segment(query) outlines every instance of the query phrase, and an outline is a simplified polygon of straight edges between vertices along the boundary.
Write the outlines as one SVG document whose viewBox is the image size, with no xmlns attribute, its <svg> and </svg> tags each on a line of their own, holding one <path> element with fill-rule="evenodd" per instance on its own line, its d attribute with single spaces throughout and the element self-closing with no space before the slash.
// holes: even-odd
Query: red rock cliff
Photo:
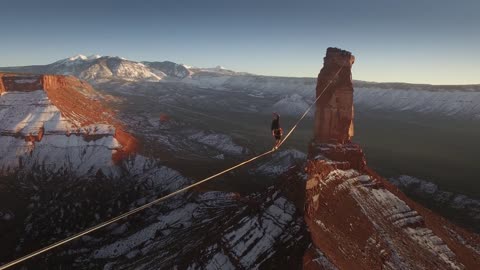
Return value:
<svg viewBox="0 0 480 270">
<path fill-rule="evenodd" d="M 65 117 L 72 119 L 74 119 L 82 125 L 88 125 L 94 123 L 110 123 L 114 124 L 116 122 L 113 117 L 113 113 L 102 105 L 99 101 L 95 99 L 95 92 L 89 84 L 76 78 L 71 76 L 53 75 L 42 75 L 41 81 L 43 88 L 46 92 L 50 101 L 61 110 Z"/>
<path fill-rule="evenodd" d="M 309 159 L 306 166 L 307 180 L 305 184 L 305 221 L 309 229 L 313 245 L 306 252 L 304 258 L 304 269 L 331 269 L 335 267 L 342 269 L 480 269 L 480 237 L 455 225 L 411 200 L 368 167 L 361 146 L 350 142 L 353 131 L 353 90 L 350 69 L 354 59 L 350 52 L 329 48 L 318 80 L 317 94 L 324 89 L 330 79 L 335 79 L 320 100 L 315 117 L 315 137 L 309 149 Z"/>
<path fill-rule="evenodd" d="M 122 126 L 113 116 L 113 112 L 106 108 L 97 100 L 93 99 L 95 91 L 89 84 L 74 77 L 70 76 L 48 75 L 42 76 L 42 83 L 50 100 L 68 117 L 73 117 L 83 125 L 87 125 L 95 123 L 109 123 L 115 125 L 115 137 L 123 147 L 112 156 L 113 160 L 117 162 L 138 150 L 138 140 L 130 134 L 124 131 Z"/>
</svg>

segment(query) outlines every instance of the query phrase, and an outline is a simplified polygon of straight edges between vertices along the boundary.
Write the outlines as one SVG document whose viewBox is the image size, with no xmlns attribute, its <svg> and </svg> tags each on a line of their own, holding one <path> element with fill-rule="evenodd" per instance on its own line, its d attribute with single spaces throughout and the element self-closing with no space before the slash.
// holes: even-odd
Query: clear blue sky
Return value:
<svg viewBox="0 0 480 270">
<path fill-rule="evenodd" d="M 331 45 L 352 51 L 357 58 L 353 75 L 355 79 L 374 81 L 392 81 L 443 84 L 459 84 L 480 83 L 480 0 L 381 0 L 301 1 L 263 0 L 173 1 L 26 1 L 3 1 L 0 11 L 0 22 L 2 34 L 0 41 L 0 66 L 45 64 L 77 54 L 95 54 L 125 57 L 132 60 L 167 60 L 197 66 L 212 66 L 221 65 L 230 69 L 268 75 L 315 77 L 321 67 L 325 49 Z"/>
</svg>

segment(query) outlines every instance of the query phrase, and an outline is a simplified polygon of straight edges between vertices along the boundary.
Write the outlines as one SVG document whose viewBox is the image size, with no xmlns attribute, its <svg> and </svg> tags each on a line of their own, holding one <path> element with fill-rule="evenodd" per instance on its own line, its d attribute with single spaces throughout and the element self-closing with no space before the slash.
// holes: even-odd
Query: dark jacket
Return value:
<svg viewBox="0 0 480 270">
<path fill-rule="evenodd" d="M 272 131 L 280 128 L 279 118 L 277 118 L 273 120 L 271 125 L 271 129 Z"/>
</svg>

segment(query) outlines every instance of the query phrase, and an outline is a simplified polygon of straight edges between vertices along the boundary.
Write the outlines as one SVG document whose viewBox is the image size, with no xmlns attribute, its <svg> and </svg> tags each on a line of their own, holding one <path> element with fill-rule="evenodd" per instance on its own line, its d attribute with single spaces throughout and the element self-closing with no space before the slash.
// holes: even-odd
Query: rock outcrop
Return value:
<svg viewBox="0 0 480 270">
<path fill-rule="evenodd" d="M 30 166 L 51 166 L 69 170 L 75 167 L 85 172 L 90 170 L 90 165 L 98 169 L 110 166 L 109 163 L 117 161 L 136 151 L 138 143 L 135 138 L 123 130 L 122 124 L 114 118 L 114 113 L 100 103 L 101 96 L 88 84 L 71 76 L 53 75 L 41 75 L 0 73 L 0 174 L 8 174 L 24 167 L 31 169 Z"/>
<path fill-rule="evenodd" d="M 318 76 L 316 91 L 317 98 L 320 97 L 316 104 L 315 125 L 315 142 L 320 143 L 343 143 L 348 142 L 353 135 L 353 88 L 351 72 L 351 68 L 355 60 L 354 56 L 350 52 L 334 48 L 328 48 L 324 61 L 324 65 Z"/>
<path fill-rule="evenodd" d="M 305 221 L 309 229 L 313 245 L 305 252 L 303 269 L 480 269 L 480 237 L 453 224 L 408 198 L 396 188 L 368 167 L 361 147 L 350 141 L 353 131 L 353 92 L 350 67 L 354 59 L 351 53 L 337 49 L 329 48 L 318 80 L 317 95 L 334 79 L 320 100 L 315 117 L 315 137 L 309 149 L 309 157 L 306 168 L 307 178 L 305 185 Z M 336 75 L 341 66 L 340 72 Z"/>
<path fill-rule="evenodd" d="M 0 74 L 0 94 L 4 93 L 5 92 L 6 92 L 3 82 L 3 74 Z"/>
</svg>

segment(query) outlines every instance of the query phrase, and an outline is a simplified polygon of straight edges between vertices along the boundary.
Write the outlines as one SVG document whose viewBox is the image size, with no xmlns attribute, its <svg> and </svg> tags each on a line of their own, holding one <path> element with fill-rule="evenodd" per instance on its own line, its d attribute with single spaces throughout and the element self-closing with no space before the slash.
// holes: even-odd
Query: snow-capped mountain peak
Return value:
<svg viewBox="0 0 480 270">
<path fill-rule="evenodd" d="M 75 55 L 66 59 L 64 59 L 66 63 L 67 62 L 82 61 L 95 60 L 100 58 L 103 56 L 96 54 L 88 56 L 86 56 L 82 54 L 78 54 L 76 55 Z"/>
<path fill-rule="evenodd" d="M 58 67 L 57 69 L 62 69 L 69 68 L 69 67 L 83 64 L 87 62 L 91 62 L 103 57 L 100 55 L 94 55 L 86 56 L 82 54 L 79 54 L 72 56 L 55 62 L 50 65 Z M 55 72 L 53 73 L 64 74 L 69 74 L 72 72 Z"/>
<path fill-rule="evenodd" d="M 75 55 L 66 59 L 66 60 L 71 61 L 83 60 L 87 60 L 88 58 L 87 56 L 80 54 L 76 54 L 78 55 Z"/>
<path fill-rule="evenodd" d="M 31 70 L 30 73 L 41 74 L 46 73 L 51 74 L 72 75 L 84 80 L 92 82 L 101 82 L 107 80 L 117 80 L 115 79 L 130 81 L 161 81 L 166 75 L 159 71 L 149 68 L 142 63 L 129 60 L 122 57 L 114 56 L 115 57 L 95 55 L 87 56 L 79 54 L 74 56 L 73 56 L 42 67 L 38 70 Z"/>
<path fill-rule="evenodd" d="M 103 57 L 101 55 L 95 54 L 96 55 L 91 55 L 87 57 L 88 60 L 92 60 L 97 59 Z"/>
</svg>

